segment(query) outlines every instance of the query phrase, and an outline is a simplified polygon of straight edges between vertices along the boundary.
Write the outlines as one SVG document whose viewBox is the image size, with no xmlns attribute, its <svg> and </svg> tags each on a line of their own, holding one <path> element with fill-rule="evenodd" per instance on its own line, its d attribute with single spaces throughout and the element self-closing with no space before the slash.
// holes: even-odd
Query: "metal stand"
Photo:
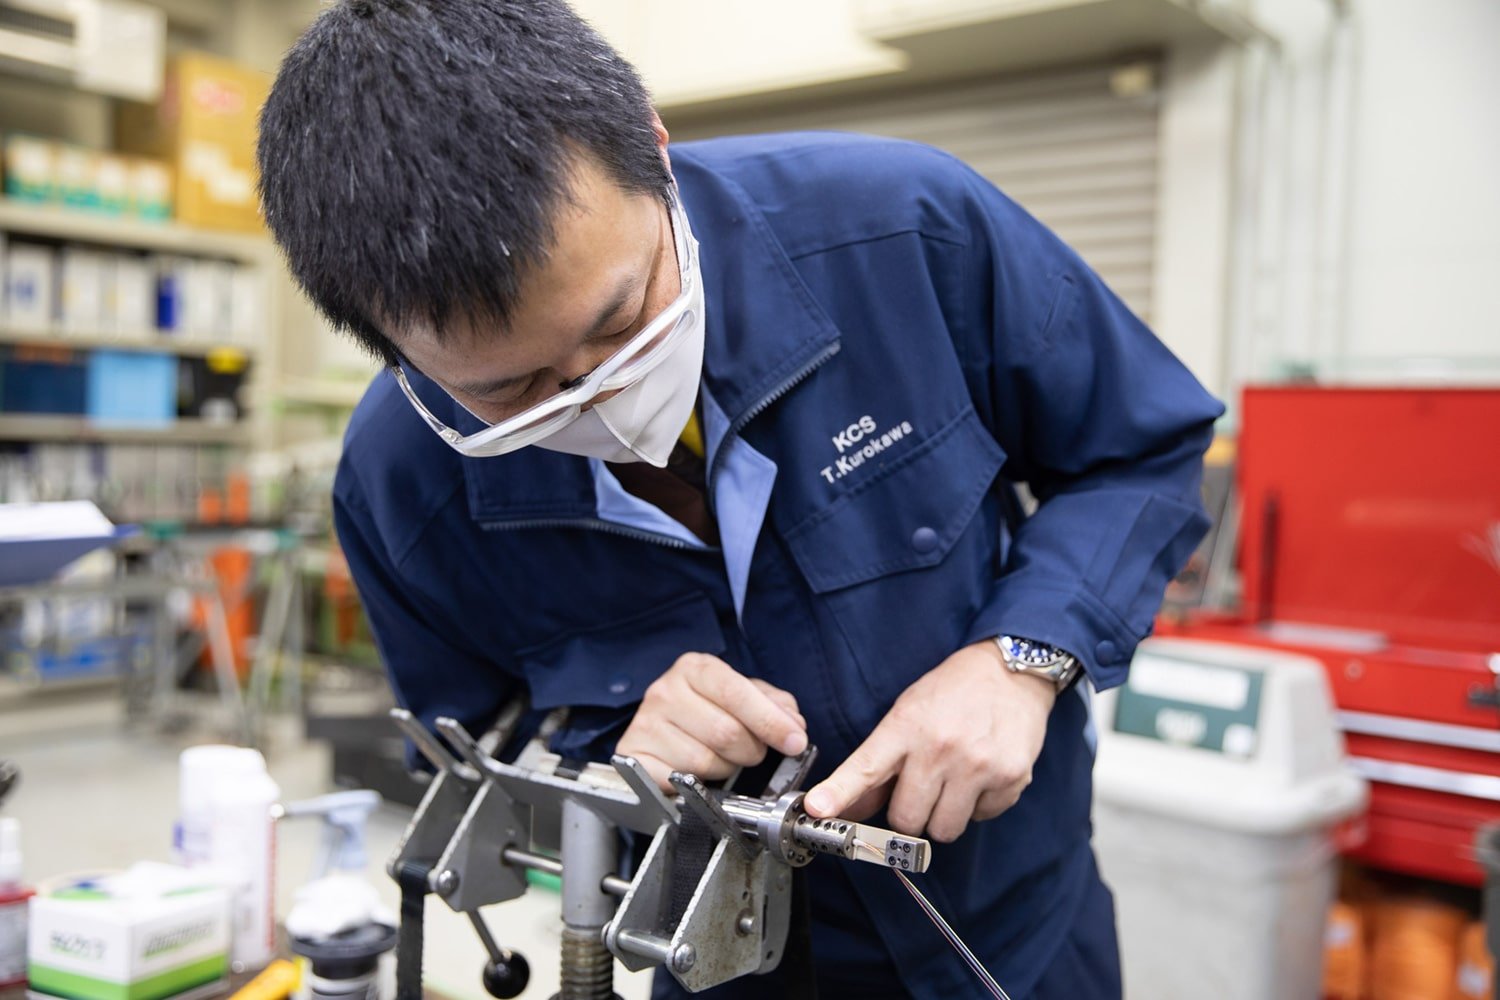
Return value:
<svg viewBox="0 0 1500 1000">
<path fill-rule="evenodd" d="M 671 775 L 676 797 L 666 798 L 636 760 L 623 756 L 576 770 L 533 741 L 512 765 L 493 759 L 493 750 L 505 742 L 518 709 L 481 744 L 452 719 L 436 720 L 447 748 L 403 709 L 391 715 L 438 771 L 387 869 L 403 886 L 403 913 L 420 923 L 420 896 L 430 891 L 470 918 L 492 959 L 485 969 L 485 986 L 497 997 L 516 996 L 526 983 L 491 975 L 492 965 L 512 973 L 524 960 L 494 943 L 477 910 L 524 894 L 527 868 L 562 876 L 563 938 L 559 1000 L 612 1000 L 614 959 L 635 972 L 661 964 L 688 991 L 699 992 L 748 974 L 772 971 L 782 962 L 790 923 L 792 871 L 819 853 L 922 872 L 928 867 L 929 842 L 842 819 L 813 819 L 803 810 L 801 789 L 817 751 L 783 761 L 761 797 L 723 793 L 686 774 Z M 420 927 L 406 927 L 402 937 L 418 944 L 398 949 L 400 1000 L 415 1000 L 420 991 Z M 616 874 L 619 828 L 653 837 L 633 880 Z"/>
</svg>

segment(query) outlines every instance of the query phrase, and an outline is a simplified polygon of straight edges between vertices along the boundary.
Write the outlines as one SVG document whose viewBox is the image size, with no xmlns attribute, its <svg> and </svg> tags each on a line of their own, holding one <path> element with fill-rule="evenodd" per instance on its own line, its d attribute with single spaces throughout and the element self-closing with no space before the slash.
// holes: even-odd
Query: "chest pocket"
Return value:
<svg viewBox="0 0 1500 1000">
<path fill-rule="evenodd" d="M 695 593 L 639 615 L 567 635 L 517 653 L 531 692 L 532 707 L 542 709 L 572 706 L 622 707 L 640 701 L 649 685 L 672 665 L 678 656 L 691 651 L 721 655 L 727 647 L 712 602 L 703 594 Z"/>
<path fill-rule="evenodd" d="M 858 668 L 883 705 L 956 648 L 998 572 L 1006 539 L 998 494 L 992 488 L 1006 455 L 969 406 L 898 461 L 869 470 L 869 477 L 784 532 L 785 541 L 809 586 L 835 617 Z"/>
</svg>

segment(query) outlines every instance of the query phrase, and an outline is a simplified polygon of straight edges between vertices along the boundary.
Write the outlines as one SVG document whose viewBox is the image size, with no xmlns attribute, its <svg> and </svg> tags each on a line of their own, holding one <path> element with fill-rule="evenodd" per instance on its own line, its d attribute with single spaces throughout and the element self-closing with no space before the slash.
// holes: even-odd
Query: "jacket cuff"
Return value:
<svg viewBox="0 0 1500 1000">
<path fill-rule="evenodd" d="M 1021 636 L 1058 647 L 1077 657 L 1095 689 L 1101 691 L 1124 683 L 1131 658 L 1140 639 L 1086 588 L 1036 587 L 1019 580 L 1002 581 L 971 623 L 964 645 L 976 643 L 1001 635 Z"/>
</svg>

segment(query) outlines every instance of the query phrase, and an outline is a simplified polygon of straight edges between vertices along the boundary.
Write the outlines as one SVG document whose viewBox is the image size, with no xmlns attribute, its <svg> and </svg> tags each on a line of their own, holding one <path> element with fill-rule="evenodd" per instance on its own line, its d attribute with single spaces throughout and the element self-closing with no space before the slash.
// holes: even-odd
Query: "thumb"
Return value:
<svg viewBox="0 0 1500 1000">
<path fill-rule="evenodd" d="M 906 755 L 904 743 L 888 727 L 880 726 L 827 778 L 808 792 L 803 805 L 811 815 L 820 818 L 841 815 L 865 795 L 883 785 L 897 775 Z"/>
</svg>

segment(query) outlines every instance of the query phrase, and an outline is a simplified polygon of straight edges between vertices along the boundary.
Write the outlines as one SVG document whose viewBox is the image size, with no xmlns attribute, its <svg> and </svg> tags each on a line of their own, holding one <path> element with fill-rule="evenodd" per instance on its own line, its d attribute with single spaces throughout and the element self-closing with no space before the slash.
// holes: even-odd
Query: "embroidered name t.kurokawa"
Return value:
<svg viewBox="0 0 1500 1000">
<path fill-rule="evenodd" d="M 908 438 L 914 433 L 911 421 L 902 421 L 879 433 L 873 416 L 864 415 L 830 438 L 840 454 L 833 464 L 820 469 L 821 475 L 831 484 L 858 468 L 872 458 Z"/>
</svg>

